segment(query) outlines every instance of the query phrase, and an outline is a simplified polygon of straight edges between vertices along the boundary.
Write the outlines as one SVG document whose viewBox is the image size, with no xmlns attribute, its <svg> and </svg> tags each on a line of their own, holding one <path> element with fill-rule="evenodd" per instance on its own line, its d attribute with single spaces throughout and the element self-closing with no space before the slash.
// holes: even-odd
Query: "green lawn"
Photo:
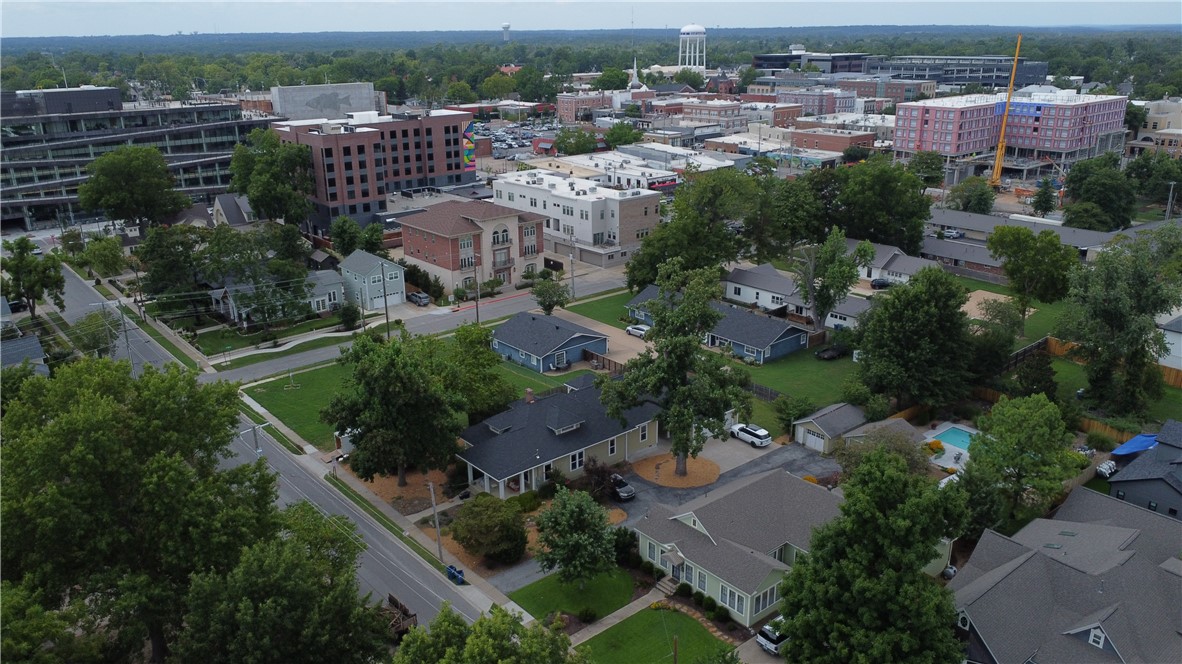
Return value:
<svg viewBox="0 0 1182 664">
<path fill-rule="evenodd" d="M 636 295 L 626 290 L 619 293 L 578 304 L 572 305 L 566 308 L 572 312 L 621 329 L 628 325 L 618 319 L 627 313 L 625 307 L 626 303 Z"/>
<path fill-rule="evenodd" d="M 775 415 L 773 404 L 753 396 L 752 407 L 752 414 L 751 421 L 767 430 L 773 438 L 775 438 L 787 433 L 781 428 Z"/>
<path fill-rule="evenodd" d="M 1061 358 L 1057 358 L 1052 361 L 1059 387 L 1059 395 L 1061 399 L 1074 399 L 1076 390 L 1087 387 L 1087 381 L 1083 366 L 1069 360 Z M 1163 397 L 1149 406 L 1148 413 L 1149 419 L 1161 422 L 1171 418 L 1178 418 L 1182 410 L 1182 389 L 1165 386 Z"/>
<path fill-rule="evenodd" d="M 323 367 L 277 379 L 248 388 L 244 391 L 305 440 L 323 450 L 331 449 L 334 442 L 332 426 L 320 421 L 319 414 L 342 384 L 349 373 L 349 367 L 334 363 Z M 287 387 L 290 383 L 300 385 L 296 390 Z"/>
<path fill-rule="evenodd" d="M 599 664 L 617 664 L 625 662 L 648 663 L 673 662 L 673 639 L 677 637 L 678 662 L 694 662 L 715 652 L 724 644 L 693 618 L 672 610 L 645 609 L 578 646 L 577 650 L 586 653 L 590 661 Z"/>
<path fill-rule="evenodd" d="M 1085 487 L 1096 491 L 1105 495 L 1109 495 L 1109 485 L 1108 481 L 1101 477 L 1097 476 L 1084 484 Z"/>
<path fill-rule="evenodd" d="M 226 350 L 235 350 L 255 346 L 263 342 L 264 333 L 260 331 L 253 334 L 242 334 L 236 329 L 224 327 L 200 333 L 197 338 L 197 348 L 207 355 L 215 355 Z M 295 325 L 275 331 L 281 341 L 287 337 L 315 330 L 338 327 L 340 323 L 339 318 L 334 316 L 323 318 L 318 318 L 301 322 Z"/>
<path fill-rule="evenodd" d="M 548 576 L 510 594 L 510 598 L 531 615 L 540 620 L 556 610 L 575 615 L 585 608 L 591 608 L 599 619 L 606 616 L 627 604 L 631 599 L 633 588 L 632 576 L 626 571 L 618 567 L 587 582 L 585 588 L 580 590 L 577 584 L 569 585 L 561 583 L 555 574 Z"/>
<path fill-rule="evenodd" d="M 784 357 L 760 366 L 747 367 L 755 383 L 775 389 L 784 394 L 807 397 L 820 407 L 840 401 L 842 384 L 850 377 L 856 375 L 857 367 L 849 356 L 831 361 L 818 360 L 809 349 L 803 349 Z M 759 422 L 770 431 L 769 423 Z"/>
<path fill-rule="evenodd" d="M 320 348 L 350 344 L 353 340 L 352 337 L 339 336 L 341 337 L 318 337 L 286 348 L 272 353 L 259 353 L 240 357 L 232 359 L 227 363 L 220 362 L 216 354 L 210 357 L 210 361 L 216 368 L 221 370 L 237 368 L 282 357 Z"/>
<path fill-rule="evenodd" d="M 1027 318 L 1024 337 L 1017 340 L 1014 348 L 1018 348 L 1051 334 L 1058 319 L 1068 305 L 1063 301 L 1048 304 L 1036 301 L 1030 305 L 1033 311 Z M 952 276 L 970 291 L 979 290 L 1006 295 L 1013 297 L 1013 291 L 1008 287 L 957 275 Z"/>
<path fill-rule="evenodd" d="M 587 370 L 579 370 L 557 375 L 545 375 L 510 362 L 502 362 L 500 366 L 501 373 L 505 376 L 506 380 L 517 389 L 520 396 L 524 396 L 525 389 L 530 388 L 538 392 L 550 389 L 561 385 L 576 377 L 591 372 Z"/>
</svg>

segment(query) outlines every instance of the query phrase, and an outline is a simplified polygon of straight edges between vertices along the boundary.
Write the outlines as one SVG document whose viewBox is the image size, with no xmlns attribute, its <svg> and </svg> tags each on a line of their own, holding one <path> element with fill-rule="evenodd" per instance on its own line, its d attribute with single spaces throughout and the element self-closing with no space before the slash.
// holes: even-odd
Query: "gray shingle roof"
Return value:
<svg viewBox="0 0 1182 664">
<path fill-rule="evenodd" d="M 773 293 L 787 297 L 797 291 L 797 285 L 792 278 L 783 274 L 769 263 L 755 266 L 750 268 L 736 267 L 729 272 L 726 280 L 733 283 L 752 287 L 765 292 Z"/>
<path fill-rule="evenodd" d="M 1182 612 L 1182 581 L 1176 556 L 1182 539 L 1182 522 L 1081 487 L 1071 493 L 1053 520 L 1035 520 L 1011 539 L 987 530 L 966 567 L 949 585 L 955 594 L 957 608 L 966 611 L 978 638 L 999 662 L 1023 662 L 1037 651 L 1037 662 L 1104 662 L 1149 663 L 1182 661 Z M 1087 643 L 1091 627 L 1102 628 L 1110 646 L 1102 650 Z"/>
<path fill-rule="evenodd" d="M 985 245 L 970 242 L 952 241 L 929 237 L 924 237 L 921 255 L 938 259 L 957 260 L 974 263 L 991 267 L 1001 267 L 1001 261 L 994 259 Z"/>
<path fill-rule="evenodd" d="M 657 505 L 636 525 L 636 529 L 662 544 L 675 544 L 685 557 L 744 592 L 751 593 L 773 571 L 789 568 L 768 555 L 786 543 L 805 551 L 809 550 L 813 530 L 839 515 L 840 495 L 778 469 L 774 469 L 733 481 L 679 507 Z M 700 523 L 706 534 L 673 517 L 690 514 Z"/>
<path fill-rule="evenodd" d="M 369 275 L 376 270 L 378 270 L 380 264 L 384 263 L 390 266 L 395 266 L 400 271 L 404 271 L 403 267 L 395 262 L 384 259 L 358 248 L 340 263 L 340 268 L 361 275 Z"/>
<path fill-rule="evenodd" d="M 342 291 L 344 283 L 344 278 L 338 273 L 332 270 L 320 270 L 309 273 L 308 280 L 310 287 L 309 296 L 315 296 L 322 295 L 334 290 L 338 292 Z"/>
<path fill-rule="evenodd" d="M 42 346 L 37 336 L 32 334 L 27 334 L 24 336 L 0 342 L 0 364 L 4 367 L 18 366 L 27 360 L 34 365 L 36 371 L 47 374 L 47 368 L 42 364 L 46 356 Z"/>
<path fill-rule="evenodd" d="M 859 438 L 880 430 L 887 430 L 899 433 L 905 436 L 913 442 L 919 443 L 925 440 L 924 435 L 906 420 L 899 418 L 893 418 L 864 424 L 842 435 L 847 439 Z"/>
<path fill-rule="evenodd" d="M 656 417 L 660 407 L 650 401 L 624 412 L 625 425 L 607 415 L 600 401 L 600 391 L 592 386 L 536 400 L 533 404 L 520 400 L 513 403 L 509 409 L 465 430 L 460 436 L 470 447 L 457 455 L 494 479 L 507 479 L 527 470 L 550 462 L 563 463 L 570 454 L 624 433 Z M 556 423 L 579 424 L 574 430 L 556 435 L 551 425 Z"/>
<path fill-rule="evenodd" d="M 835 438 L 855 429 L 866 422 L 866 418 L 862 409 L 849 403 L 841 402 L 827 406 L 795 422 L 805 422 L 812 421 L 828 438 Z"/>
<path fill-rule="evenodd" d="M 250 223 L 248 216 L 252 211 L 247 197 L 233 194 L 221 194 L 215 198 L 225 217 L 228 225 L 232 227 L 242 226 Z"/>
<path fill-rule="evenodd" d="M 788 323 L 784 320 L 757 313 L 747 309 L 715 302 L 711 306 L 723 315 L 722 319 L 717 323 L 712 332 L 715 336 L 756 348 L 763 349 L 784 337 L 797 334 L 806 334 L 806 331 Z"/>
<path fill-rule="evenodd" d="M 494 340 L 499 343 L 541 357 L 553 351 L 576 335 L 584 335 L 589 337 L 606 339 L 606 335 L 557 317 L 521 312 L 495 328 L 493 334 Z"/>
<path fill-rule="evenodd" d="M 1130 463 L 1109 479 L 1109 483 L 1150 480 L 1162 480 L 1180 494 L 1182 494 L 1182 422 L 1169 420 L 1158 434 L 1156 446 L 1141 453 Z"/>
<path fill-rule="evenodd" d="M 1178 316 L 1158 326 L 1165 331 L 1182 333 L 1182 316 Z"/>
<path fill-rule="evenodd" d="M 1050 230 L 1059 236 L 1061 243 L 1080 248 L 1097 247 L 1106 244 L 1121 232 L 1110 233 L 1045 224 L 1022 220 L 1016 220 L 998 216 L 977 214 L 947 209 L 933 208 L 930 223 L 953 228 L 988 233 L 1000 226 L 1019 226 L 1027 228 L 1036 234 L 1044 230 Z"/>
<path fill-rule="evenodd" d="M 6 298 L 0 295 L 0 319 L 8 323 L 11 319 L 12 313 L 8 302 Z"/>
</svg>

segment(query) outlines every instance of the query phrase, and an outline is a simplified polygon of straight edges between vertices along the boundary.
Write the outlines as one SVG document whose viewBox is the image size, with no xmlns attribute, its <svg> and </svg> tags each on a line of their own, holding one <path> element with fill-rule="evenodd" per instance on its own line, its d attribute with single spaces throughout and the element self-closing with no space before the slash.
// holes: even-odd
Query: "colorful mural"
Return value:
<svg viewBox="0 0 1182 664">
<path fill-rule="evenodd" d="M 475 154 L 474 131 L 475 122 L 470 122 L 463 132 L 463 163 L 465 172 L 474 172 L 477 168 L 477 162 Z"/>
</svg>

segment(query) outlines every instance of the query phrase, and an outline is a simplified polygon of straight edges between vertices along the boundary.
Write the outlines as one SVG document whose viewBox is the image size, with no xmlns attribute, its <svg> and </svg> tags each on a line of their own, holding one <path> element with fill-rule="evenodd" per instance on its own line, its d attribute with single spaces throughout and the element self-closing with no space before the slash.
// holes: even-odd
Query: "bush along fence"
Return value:
<svg viewBox="0 0 1182 664">
<path fill-rule="evenodd" d="M 1118 443 L 1123 443 L 1135 436 L 1138 432 L 1123 431 L 1115 428 L 1105 423 L 1084 416 L 1080 418 L 1080 430 L 1085 432 L 1102 434 L 1111 438 Z M 976 386 L 972 391 L 972 397 L 995 403 L 1005 394 L 996 390 Z"/>
</svg>

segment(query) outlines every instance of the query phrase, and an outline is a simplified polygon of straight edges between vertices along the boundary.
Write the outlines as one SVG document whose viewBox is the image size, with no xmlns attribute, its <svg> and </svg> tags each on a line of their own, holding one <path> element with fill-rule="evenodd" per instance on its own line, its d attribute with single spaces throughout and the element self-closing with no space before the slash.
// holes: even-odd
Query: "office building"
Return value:
<svg viewBox="0 0 1182 664">
<path fill-rule="evenodd" d="M 753 56 L 752 67 L 759 70 L 774 71 L 789 69 L 802 69 L 811 64 L 824 73 L 852 72 L 866 73 L 865 64 L 871 54 L 865 53 L 815 53 L 807 51 L 803 45 L 795 44 L 790 47 L 790 53 L 757 54 Z"/>
<path fill-rule="evenodd" d="M 963 86 L 977 83 L 987 88 L 1006 88 L 1009 84 L 1014 58 L 1010 56 L 989 55 L 983 56 L 946 56 L 908 55 L 892 57 L 877 56 L 866 61 L 865 73 L 891 76 L 901 79 L 934 81 L 939 86 Z M 1045 83 L 1049 63 L 1042 61 L 1032 61 L 1019 56 L 1015 82 L 1015 87 Z"/>
</svg>

